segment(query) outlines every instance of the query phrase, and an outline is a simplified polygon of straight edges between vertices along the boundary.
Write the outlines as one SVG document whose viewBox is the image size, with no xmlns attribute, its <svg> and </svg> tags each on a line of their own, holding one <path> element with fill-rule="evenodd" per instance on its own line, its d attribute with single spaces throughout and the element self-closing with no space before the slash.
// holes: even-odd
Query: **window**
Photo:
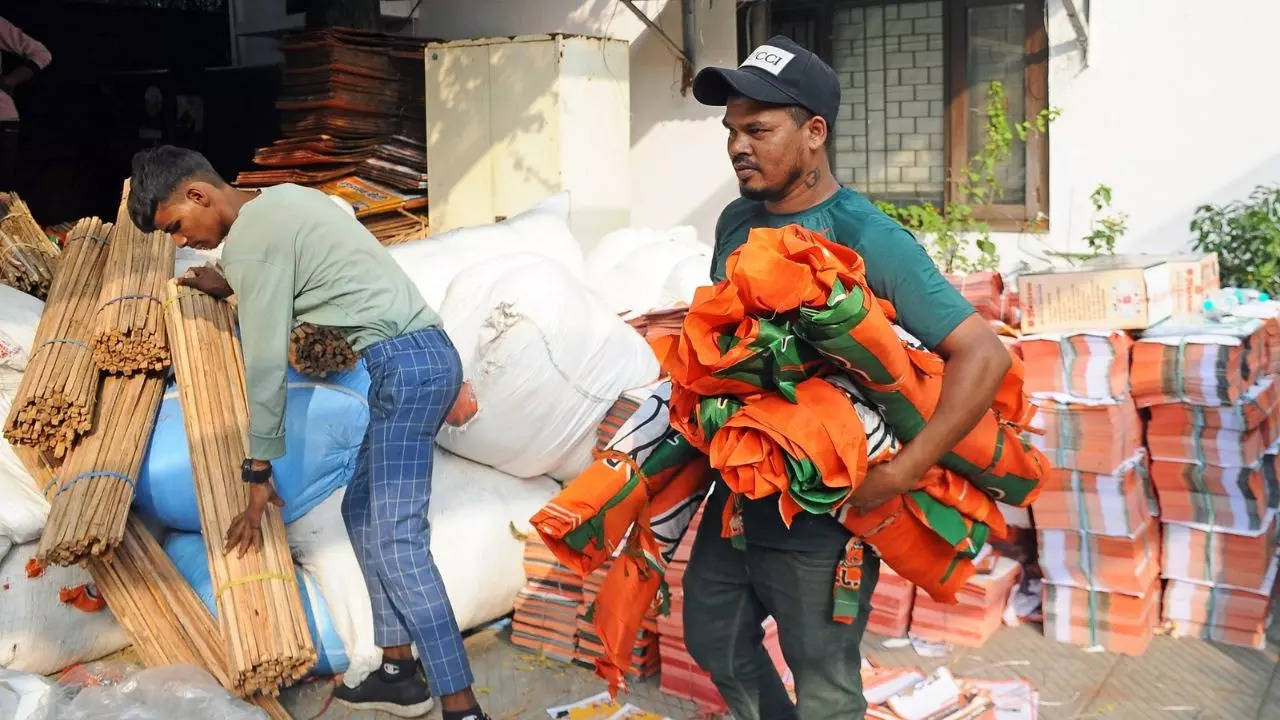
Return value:
<svg viewBox="0 0 1280 720">
<path fill-rule="evenodd" d="M 1009 120 L 1015 123 L 1034 116 L 1047 105 L 1047 46 L 1043 23 L 1043 0 L 937 0 L 869 3 L 846 0 L 834 6 L 829 60 L 842 82 L 842 108 L 835 127 L 834 167 L 839 179 L 874 198 L 900 202 L 942 202 L 960 198 L 955 182 L 984 141 L 986 95 L 992 80 L 1004 85 Z M 1002 196 L 996 205 L 975 209 L 975 213 L 998 229 L 1010 229 L 1046 220 L 1048 201 L 1047 137 L 1040 133 L 1023 143 L 1015 139 L 1012 157 L 997 170 Z"/>
</svg>

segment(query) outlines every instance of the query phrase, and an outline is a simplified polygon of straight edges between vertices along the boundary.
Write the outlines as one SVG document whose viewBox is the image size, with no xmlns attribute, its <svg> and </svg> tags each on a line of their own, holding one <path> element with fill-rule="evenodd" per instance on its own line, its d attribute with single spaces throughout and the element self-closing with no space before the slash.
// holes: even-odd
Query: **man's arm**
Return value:
<svg viewBox="0 0 1280 720">
<path fill-rule="evenodd" d="M 250 421 L 249 434 L 249 457 L 258 468 L 285 453 L 284 420 L 287 386 L 287 354 L 293 307 L 293 265 L 286 269 L 268 262 L 243 260 L 226 264 L 227 281 L 237 297 L 241 342 L 244 357 Z M 251 485 L 249 506 L 231 522 L 224 545 L 228 553 L 238 549 L 241 556 L 259 542 L 261 518 L 267 504 L 283 505 L 270 483 Z"/>
<path fill-rule="evenodd" d="M 1012 362 L 1008 351 L 983 319 L 975 314 L 966 319 L 936 347 L 936 351 L 947 361 L 939 401 L 933 415 L 919 434 L 904 446 L 894 459 L 871 469 L 850 500 L 858 509 L 871 509 L 894 496 L 911 490 L 922 476 L 969 433 L 990 407 L 1001 382 Z"/>
<path fill-rule="evenodd" d="M 44 45 L 27 35 L 7 20 L 0 18 L 0 50 L 21 56 L 25 61 L 11 71 L 0 77 L 0 91 L 11 94 L 16 87 L 31 79 L 37 70 L 45 68 L 52 61 L 52 56 Z"/>
<path fill-rule="evenodd" d="M 976 425 L 990 405 L 1011 363 L 1008 351 L 988 325 L 940 272 L 913 236 L 898 226 L 882 223 L 864 236 L 861 250 L 866 262 L 868 283 L 877 296 L 889 299 L 897 311 L 899 324 L 944 358 L 946 365 L 939 402 L 925 428 L 891 461 L 871 468 L 851 500 L 856 508 L 869 509 L 914 487 L 918 480 Z"/>
</svg>

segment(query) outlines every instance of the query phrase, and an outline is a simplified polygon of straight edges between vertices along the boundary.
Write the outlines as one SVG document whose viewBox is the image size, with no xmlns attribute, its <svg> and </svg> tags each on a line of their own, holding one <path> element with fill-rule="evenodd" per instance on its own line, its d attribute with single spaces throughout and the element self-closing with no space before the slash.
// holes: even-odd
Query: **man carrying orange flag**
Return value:
<svg viewBox="0 0 1280 720">
<path fill-rule="evenodd" d="M 864 258 L 870 290 L 896 307 L 898 324 L 947 361 L 939 406 L 924 429 L 892 460 L 871 468 L 849 502 L 864 511 L 908 490 L 973 428 L 987 411 L 1010 364 L 1009 354 L 994 333 L 941 274 L 914 237 L 859 193 L 839 185 L 829 167 L 827 148 L 840 103 L 840 86 L 834 71 L 814 54 L 786 37 L 776 36 L 751 52 L 739 69 L 705 68 L 696 77 L 693 94 L 705 105 L 725 106 L 728 152 L 743 196 L 724 209 L 717 224 L 711 280 L 724 280 L 726 257 L 744 243 L 751 228 L 800 224 L 858 252 Z M 866 708 L 860 681 L 860 645 L 879 568 L 879 558 L 868 552 L 861 579 L 859 613 L 852 625 L 834 622 L 832 581 L 851 535 L 829 514 L 799 513 L 789 530 L 781 521 L 776 498 L 741 502 L 741 526 L 722 533 L 721 516 L 730 493 L 718 482 L 708 503 L 685 577 L 685 638 L 692 655 L 713 680 L 738 720 L 862 718 Z M 795 677 L 796 703 L 792 703 L 762 644 L 761 623 L 770 615 L 776 619 L 784 656 Z"/>
</svg>

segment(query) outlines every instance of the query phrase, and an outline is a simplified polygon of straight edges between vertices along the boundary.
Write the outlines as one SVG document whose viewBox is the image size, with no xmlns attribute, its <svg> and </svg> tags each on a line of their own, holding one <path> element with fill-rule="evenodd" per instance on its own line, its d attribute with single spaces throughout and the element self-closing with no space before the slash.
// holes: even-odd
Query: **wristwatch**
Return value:
<svg viewBox="0 0 1280 720">
<path fill-rule="evenodd" d="M 242 481 L 249 484 L 265 484 L 271 479 L 272 470 L 269 463 L 265 469 L 254 469 L 252 459 L 245 459 L 242 464 Z"/>
</svg>

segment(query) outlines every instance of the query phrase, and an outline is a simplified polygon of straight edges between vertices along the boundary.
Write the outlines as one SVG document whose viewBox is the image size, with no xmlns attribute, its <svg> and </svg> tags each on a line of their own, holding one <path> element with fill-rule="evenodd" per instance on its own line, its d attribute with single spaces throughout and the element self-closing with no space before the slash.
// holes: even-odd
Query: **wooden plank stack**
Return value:
<svg viewBox="0 0 1280 720">
<path fill-rule="evenodd" d="M 276 508 L 268 505 L 262 521 L 262 545 L 241 556 L 226 553 L 224 538 L 234 516 L 248 506 L 249 488 L 239 479 L 239 466 L 247 454 L 248 410 L 243 362 L 229 305 L 204 294 L 169 283 L 166 305 L 167 330 L 186 424 L 199 512 L 213 580 L 222 638 L 226 642 L 233 690 L 244 696 L 260 691 L 272 694 L 304 675 L 316 659 L 290 555 L 282 517 Z"/>
<path fill-rule="evenodd" d="M 135 372 L 164 370 L 169 366 L 170 358 L 162 310 L 165 283 L 173 275 L 175 250 L 169 235 L 161 231 L 143 234 L 132 221 L 126 208 L 130 185 L 126 182 L 110 242 L 105 277 L 97 308 L 96 323 L 92 344 L 94 362 L 107 373 L 130 374 Z"/>
<path fill-rule="evenodd" d="M 43 299 L 48 295 L 59 256 L 60 250 L 41 229 L 24 202 L 14 193 L 0 193 L 0 281 L 17 289 Z"/>
<path fill-rule="evenodd" d="M 335 329 L 303 322 L 297 325 L 291 333 L 289 349 L 289 362 L 297 372 L 314 377 L 325 377 L 333 373 L 349 371 L 355 368 L 358 357 L 344 337 Z"/>
<path fill-rule="evenodd" d="M 94 217 L 79 221 L 68 238 L 67 249 L 50 286 L 48 299 L 36 332 L 34 348 L 5 425 L 4 435 L 11 443 L 31 446 L 56 458 L 64 457 L 79 437 L 90 430 L 99 383 L 99 373 L 92 360 L 89 342 L 93 327 L 93 314 L 101 288 L 107 252 L 107 239 L 111 226 Z"/>
<path fill-rule="evenodd" d="M 72 450 L 56 476 L 42 488 L 51 505 L 50 514 L 37 550 L 37 558 L 43 563 L 70 565 L 92 556 L 107 554 L 121 543 L 137 477 L 147 450 L 165 385 L 164 376 L 140 373 L 127 377 L 108 377 L 104 380 L 93 428 Z"/>
</svg>

